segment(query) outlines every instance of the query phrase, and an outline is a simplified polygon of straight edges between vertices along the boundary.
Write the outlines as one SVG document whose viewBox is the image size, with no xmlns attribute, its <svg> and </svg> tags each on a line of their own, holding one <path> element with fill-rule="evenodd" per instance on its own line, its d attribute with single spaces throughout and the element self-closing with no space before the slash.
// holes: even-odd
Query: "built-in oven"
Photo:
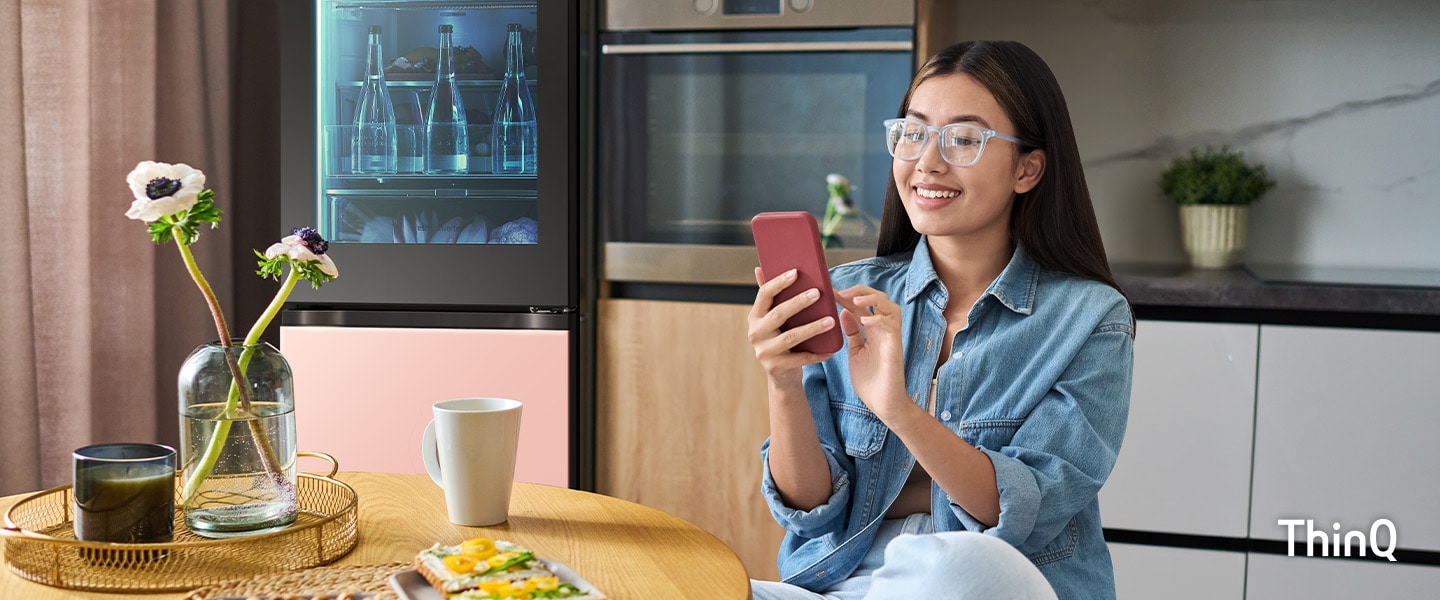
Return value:
<svg viewBox="0 0 1440 600">
<path fill-rule="evenodd" d="M 857 219 L 831 263 L 871 254 L 891 161 L 884 147 L 882 121 L 894 116 L 914 69 L 915 4 L 911 1 L 836 0 L 606 0 L 602 15 L 597 83 L 597 211 L 605 243 L 605 276 L 612 281 L 638 281 L 752 284 L 755 259 L 749 219 L 763 211 L 807 210 L 822 220 L 828 197 L 827 176 L 838 173 L 849 180 L 851 201 L 872 221 Z"/>
</svg>

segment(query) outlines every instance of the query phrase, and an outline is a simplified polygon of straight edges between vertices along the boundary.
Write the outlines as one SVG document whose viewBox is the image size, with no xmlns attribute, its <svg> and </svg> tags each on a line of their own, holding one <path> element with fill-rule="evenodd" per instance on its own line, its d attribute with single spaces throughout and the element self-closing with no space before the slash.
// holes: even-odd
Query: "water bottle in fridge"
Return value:
<svg viewBox="0 0 1440 600">
<path fill-rule="evenodd" d="M 431 93 L 426 122 L 426 135 L 425 172 L 433 174 L 465 174 L 468 170 L 468 137 L 466 113 L 461 93 L 456 81 L 454 66 L 453 25 L 445 24 L 439 26 L 439 48 L 436 80 Z"/>
<path fill-rule="evenodd" d="M 384 79 L 380 26 L 370 26 L 366 74 L 362 86 L 354 120 L 355 130 L 352 147 L 352 169 L 354 173 L 371 174 L 396 173 L 397 167 L 398 145 L 394 107 Z"/>
<path fill-rule="evenodd" d="M 492 157 L 492 172 L 504 174 L 536 174 L 537 140 L 536 114 L 524 73 L 521 23 L 512 23 L 507 26 L 506 69 L 493 119 L 491 147 Z"/>
</svg>

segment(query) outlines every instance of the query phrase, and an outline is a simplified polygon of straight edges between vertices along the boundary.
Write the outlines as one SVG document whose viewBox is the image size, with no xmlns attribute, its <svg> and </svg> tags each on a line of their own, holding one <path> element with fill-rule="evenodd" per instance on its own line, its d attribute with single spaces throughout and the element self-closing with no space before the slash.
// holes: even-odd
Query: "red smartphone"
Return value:
<svg viewBox="0 0 1440 600">
<path fill-rule="evenodd" d="M 837 307 L 821 243 L 818 224 L 812 213 L 803 211 L 759 213 L 752 220 L 752 229 L 763 277 L 767 281 L 791 269 L 797 269 L 797 280 L 774 298 L 777 305 L 807 290 L 814 288 L 819 290 L 820 298 L 784 323 L 782 330 L 788 330 L 829 316 L 835 320 L 832 328 L 797 344 L 795 350 L 821 354 L 834 353 L 842 347 L 843 337 L 838 322 Z"/>
</svg>

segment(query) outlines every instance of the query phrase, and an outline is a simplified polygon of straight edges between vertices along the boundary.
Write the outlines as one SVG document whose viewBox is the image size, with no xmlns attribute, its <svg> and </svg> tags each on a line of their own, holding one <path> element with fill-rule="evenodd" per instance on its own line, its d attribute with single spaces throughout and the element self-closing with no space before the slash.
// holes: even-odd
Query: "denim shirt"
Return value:
<svg viewBox="0 0 1440 600">
<path fill-rule="evenodd" d="M 1118 291 L 1104 283 L 1041 269 L 1021 248 L 969 312 L 967 325 L 951 340 L 944 339 L 947 323 L 942 313 L 949 296 L 934 270 L 925 238 L 913 252 L 857 261 L 830 269 L 836 290 L 864 283 L 884 292 L 901 307 L 906 387 L 911 399 L 993 461 L 1001 509 L 998 523 L 991 528 L 977 521 L 932 482 L 931 507 L 935 531 L 976 531 L 1010 542 L 1037 565 L 1061 599 L 1115 597 L 1113 570 L 1101 528 L 1097 494 L 1114 465 L 1125 430 L 1131 386 L 1133 326 L 1128 304 Z M 830 470 L 832 497 L 809 511 L 787 507 L 779 497 L 768 463 L 769 440 L 762 448 L 762 492 L 776 521 L 788 531 L 777 558 L 782 581 L 820 592 L 847 578 L 867 551 L 888 508 L 900 492 L 916 460 L 908 449 L 857 397 L 850 382 L 846 348 L 826 361 L 804 367 L 803 385 Z M 929 385 L 941 352 L 951 353 L 937 374 L 936 406 L 929 406 Z"/>
</svg>

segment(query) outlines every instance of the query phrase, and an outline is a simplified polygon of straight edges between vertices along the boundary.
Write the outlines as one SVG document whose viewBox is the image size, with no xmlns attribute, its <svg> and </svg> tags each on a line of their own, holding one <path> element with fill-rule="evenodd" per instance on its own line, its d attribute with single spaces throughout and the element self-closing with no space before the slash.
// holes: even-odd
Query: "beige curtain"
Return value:
<svg viewBox="0 0 1440 600">
<path fill-rule="evenodd" d="M 231 212 L 230 33 L 234 3 L 202 0 L 0 0 L 0 496 L 69 483 L 71 450 L 87 444 L 114 441 L 158 441 L 174 444 L 177 439 L 175 379 L 179 364 L 193 347 L 217 337 L 201 298 L 187 276 L 174 245 L 154 246 L 141 223 L 122 216 L 131 199 L 124 177 L 140 160 L 184 162 L 204 171 L 222 211 Z M 205 233 L 192 249 L 224 305 L 232 306 L 231 230 L 224 224 Z"/>
</svg>

